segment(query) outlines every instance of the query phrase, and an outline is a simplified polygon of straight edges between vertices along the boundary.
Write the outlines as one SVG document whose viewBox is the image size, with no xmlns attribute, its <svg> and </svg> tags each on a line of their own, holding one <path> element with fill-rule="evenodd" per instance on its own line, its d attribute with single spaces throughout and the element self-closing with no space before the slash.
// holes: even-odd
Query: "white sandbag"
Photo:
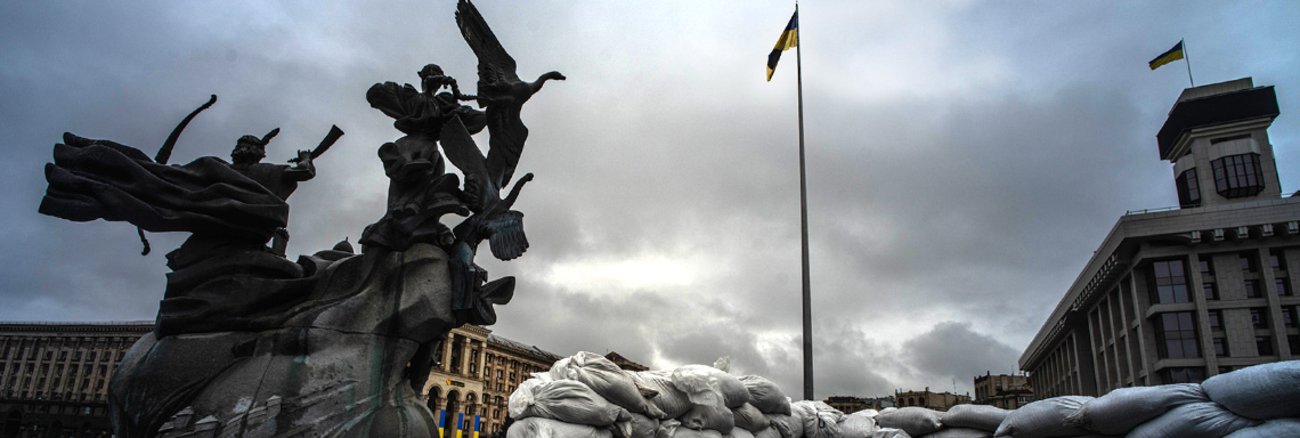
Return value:
<svg viewBox="0 0 1300 438">
<path fill-rule="evenodd" d="M 611 402 L 626 409 L 631 412 L 643 414 L 655 418 L 664 418 L 664 414 L 652 405 L 644 398 L 631 377 L 611 361 L 597 354 L 585 351 L 556 362 L 549 371 L 550 376 L 555 380 L 567 379 L 581 382 Z"/>
<path fill-rule="evenodd" d="M 754 375 L 746 375 L 738 379 L 744 385 L 750 396 L 749 402 L 765 414 L 790 414 L 790 404 L 789 400 L 775 383 L 765 377 Z"/>
<path fill-rule="evenodd" d="M 730 433 L 735 425 L 734 415 L 731 410 L 719 404 L 712 405 L 696 405 L 689 411 L 678 419 L 681 423 L 683 427 L 696 430 L 701 430 L 705 429 L 718 431 L 724 434 Z"/>
<path fill-rule="evenodd" d="M 506 434 L 506 438 L 612 438 L 612 431 L 587 425 L 571 424 L 551 419 L 536 417 L 532 417 L 517 421 L 511 425 Z"/>
<path fill-rule="evenodd" d="M 838 425 L 840 429 L 840 436 L 844 438 L 870 438 L 878 427 L 872 415 L 861 415 L 855 413 L 845 416 Z"/>
<path fill-rule="evenodd" d="M 1280 418 L 1300 418 L 1300 360 L 1293 360 L 1258 365 L 1211 377 L 1200 384 L 1210 399 L 1237 414 L 1246 417 L 1261 420 Z"/>
<path fill-rule="evenodd" d="M 769 426 L 770 427 L 754 432 L 753 433 L 753 438 L 783 438 L 783 436 L 775 427 Z"/>
<path fill-rule="evenodd" d="M 885 407 L 880 410 L 879 413 L 882 414 L 895 411 L 899 408 L 891 406 L 889 407 Z"/>
<path fill-rule="evenodd" d="M 618 422 L 625 422 L 631 419 L 630 414 L 624 409 L 611 403 L 582 383 L 572 380 L 558 380 L 547 382 L 530 379 L 520 384 L 519 388 L 511 395 L 508 405 L 509 416 L 517 420 L 534 417 L 558 420 L 567 423 L 597 426 L 608 426 Z"/>
<path fill-rule="evenodd" d="M 1010 411 L 989 405 L 960 404 L 952 407 L 940 417 L 941 424 L 946 428 L 968 428 L 994 432 L 1010 413 Z"/>
<path fill-rule="evenodd" d="M 1264 438 L 1287 437 L 1300 437 L 1300 419 L 1294 418 L 1281 418 L 1267 421 L 1257 426 L 1241 429 L 1228 435 L 1226 438 Z"/>
<path fill-rule="evenodd" d="M 900 429 L 888 428 L 879 428 L 872 434 L 872 438 L 912 438 L 906 432 Z"/>
<path fill-rule="evenodd" d="M 664 418 L 670 419 L 679 417 L 691 409 L 692 405 L 686 393 L 677 388 L 673 382 L 670 373 L 659 371 L 645 371 L 630 374 L 638 386 L 656 392 L 654 396 L 649 398 L 649 403 L 664 413 Z"/>
<path fill-rule="evenodd" d="M 666 420 L 661 422 L 659 433 L 656 438 L 724 438 L 723 434 L 717 431 L 709 430 L 695 430 L 683 427 L 677 420 Z"/>
<path fill-rule="evenodd" d="M 920 436 L 932 433 L 940 429 L 942 413 L 931 409 L 920 407 L 904 407 L 891 412 L 878 415 L 875 420 L 880 427 L 902 429 L 912 436 Z"/>
<path fill-rule="evenodd" d="M 1183 438 L 1216 437 L 1223 437 L 1239 430 L 1257 425 L 1261 422 L 1239 416 L 1213 402 L 1199 402 L 1178 406 L 1159 416 L 1132 429 L 1125 437 L 1130 438 L 1152 438 L 1175 437 Z"/>
<path fill-rule="evenodd" d="M 797 411 L 803 427 L 803 436 L 807 438 L 838 438 L 840 434 L 839 423 L 843 417 L 843 413 L 831 407 L 823 402 L 802 400 L 792 403 L 792 412 Z"/>
<path fill-rule="evenodd" d="M 753 432 L 764 429 L 770 426 L 770 422 L 759 409 L 748 403 L 732 410 L 735 427 L 744 429 L 748 431 Z"/>
<path fill-rule="evenodd" d="M 630 432 L 629 438 L 655 438 L 658 433 L 660 425 L 660 420 L 643 415 L 631 413 Z"/>
<path fill-rule="evenodd" d="M 1085 430 L 1065 423 L 1065 418 L 1073 414 L 1085 403 L 1094 398 L 1086 396 L 1061 396 L 1032 402 L 1010 413 L 995 432 L 995 436 L 1000 437 L 1030 438 L 1075 436 L 1087 434 Z"/>
<path fill-rule="evenodd" d="M 779 434 L 781 438 L 801 438 L 803 435 L 802 420 L 792 415 L 768 414 L 767 416 L 771 428 Z"/>
<path fill-rule="evenodd" d="M 1185 404 L 1209 400 L 1199 384 L 1190 383 L 1142 387 L 1134 387 L 1117 389 L 1086 403 L 1075 413 L 1066 418 L 1067 423 L 1090 431 L 1108 435 L 1123 435 L 1138 425 L 1157 417 L 1171 408 Z"/>
<path fill-rule="evenodd" d="M 989 438 L 993 437 L 993 432 L 974 428 L 946 427 L 933 433 L 918 438 Z"/>
<path fill-rule="evenodd" d="M 726 436 L 730 438 L 754 438 L 754 435 L 750 432 L 744 429 L 738 428 L 734 428 L 730 434 Z"/>
<path fill-rule="evenodd" d="M 851 413 L 848 415 L 862 415 L 867 416 L 873 419 L 881 413 L 875 409 L 867 408 L 862 410 Z"/>
<path fill-rule="evenodd" d="M 737 377 L 712 367 L 701 365 L 685 365 L 674 370 L 671 375 L 673 383 L 682 391 L 686 393 L 691 402 L 698 405 L 705 405 L 712 404 L 717 397 L 722 397 L 722 403 L 728 408 L 735 408 L 749 401 L 749 392 Z"/>
</svg>

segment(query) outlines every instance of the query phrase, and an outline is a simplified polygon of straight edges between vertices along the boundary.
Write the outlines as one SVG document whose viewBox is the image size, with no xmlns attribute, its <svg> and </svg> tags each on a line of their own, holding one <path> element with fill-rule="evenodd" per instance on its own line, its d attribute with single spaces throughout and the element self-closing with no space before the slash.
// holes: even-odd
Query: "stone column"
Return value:
<svg viewBox="0 0 1300 438">
<path fill-rule="evenodd" d="M 485 370 L 487 365 L 487 346 L 486 339 L 480 343 L 479 366 L 479 378 L 483 380 L 487 380 L 487 375 Z"/>
<path fill-rule="evenodd" d="M 450 373 L 451 359 L 451 352 L 454 347 L 454 342 L 456 335 L 449 333 L 444 343 L 443 348 L 441 366 L 441 370 L 445 373 Z"/>
<path fill-rule="evenodd" d="M 461 364 L 460 365 L 461 374 L 465 376 L 472 376 L 469 371 L 470 354 L 472 350 L 471 343 L 473 342 L 469 337 L 465 337 L 462 343 L 460 355 Z"/>
</svg>

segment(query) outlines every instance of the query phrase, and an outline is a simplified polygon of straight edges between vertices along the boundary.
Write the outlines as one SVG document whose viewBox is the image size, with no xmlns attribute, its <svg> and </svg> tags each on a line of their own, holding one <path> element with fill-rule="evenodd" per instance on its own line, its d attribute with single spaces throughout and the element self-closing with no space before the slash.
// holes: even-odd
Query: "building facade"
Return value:
<svg viewBox="0 0 1300 438">
<path fill-rule="evenodd" d="M 1160 157 L 1173 165 L 1173 183 L 1180 205 L 1176 210 L 1132 212 L 1121 217 L 1020 358 L 1020 369 L 1029 372 L 1035 398 L 1065 395 L 1101 395 L 1115 388 L 1199 381 L 1213 375 L 1249 365 L 1296 358 L 1300 351 L 1300 330 L 1297 321 L 1300 304 L 1295 273 L 1300 274 L 1300 196 L 1282 197 L 1273 151 L 1266 130 L 1279 113 L 1273 86 L 1255 87 L 1250 78 L 1184 89 L 1157 136 Z"/>
<path fill-rule="evenodd" d="M 867 409 L 873 409 L 878 411 L 887 407 L 895 407 L 894 398 L 890 396 L 876 397 L 832 396 L 822 401 L 830 406 L 846 414 L 856 412 Z"/>
<path fill-rule="evenodd" d="M 108 381 L 126 351 L 140 337 L 152 330 L 152 322 L 130 322 L 126 323 L 0 323 L 0 438 L 37 437 L 110 437 L 111 431 L 107 409 Z"/>
<path fill-rule="evenodd" d="M 1027 375 L 1010 375 L 1004 374 L 996 375 L 986 372 L 986 376 L 974 376 L 974 389 L 975 395 L 974 404 L 990 405 L 1005 409 L 1016 409 L 1032 400 L 1033 391 Z"/>
<path fill-rule="evenodd" d="M 922 391 L 896 391 L 893 397 L 897 407 L 922 407 L 940 411 L 946 411 L 953 406 L 961 404 L 970 404 L 972 401 L 969 394 L 965 395 L 957 394 L 949 392 L 933 392 L 927 387 Z"/>
<path fill-rule="evenodd" d="M 0 323 L 0 438 L 75 437 L 107 438 L 111 436 L 107 402 L 108 382 L 125 353 L 138 339 L 153 330 L 153 321 L 124 323 Z M 481 435 L 505 432 L 506 408 L 509 396 L 519 384 L 533 373 L 548 370 L 560 356 L 495 335 L 481 326 L 464 326 L 451 331 L 446 342 L 435 352 L 435 363 L 421 395 L 436 416 L 445 412 L 448 431 L 458 424 L 460 430 L 472 431 L 477 418 Z"/>
<path fill-rule="evenodd" d="M 509 396 L 520 384 L 534 373 L 548 370 L 560 357 L 552 353 L 495 335 L 487 328 L 475 326 L 464 326 L 453 330 L 435 353 L 435 364 L 422 394 L 435 416 L 445 415 L 448 431 L 455 424 L 459 430 L 472 431 L 477 417 L 481 434 L 504 434 Z"/>
</svg>

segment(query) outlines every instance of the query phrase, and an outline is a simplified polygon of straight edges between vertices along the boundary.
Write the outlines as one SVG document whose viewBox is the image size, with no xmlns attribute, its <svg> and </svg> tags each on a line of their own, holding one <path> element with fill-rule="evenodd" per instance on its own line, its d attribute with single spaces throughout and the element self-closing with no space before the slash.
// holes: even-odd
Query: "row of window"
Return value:
<svg viewBox="0 0 1300 438">
<path fill-rule="evenodd" d="M 1150 278 L 1151 298 L 1153 304 L 1168 304 L 1192 302 L 1188 286 L 1189 282 L 1182 259 L 1153 261 Z M 1286 275 L 1286 264 L 1281 249 L 1270 250 L 1270 267 L 1275 271 L 1274 290 L 1278 296 L 1289 296 L 1293 294 L 1289 279 Z M 1202 289 L 1207 300 L 1219 300 L 1220 296 L 1216 281 L 1214 268 L 1210 257 L 1202 256 L 1199 260 L 1199 268 L 1203 280 Z M 1259 279 L 1255 278 L 1244 278 L 1245 298 L 1263 298 L 1263 288 Z M 1246 252 L 1239 256 L 1241 271 L 1245 274 L 1252 274 L 1258 272 L 1258 265 L 1252 252 Z"/>
<path fill-rule="evenodd" d="M 1158 354 L 1161 359 L 1176 358 L 1201 358 L 1193 312 L 1169 312 L 1159 314 L 1156 329 Z M 1232 353 L 1223 332 L 1224 323 L 1221 309 L 1208 310 L 1209 320 L 1215 354 L 1219 357 L 1231 357 Z M 1276 354 L 1272 336 L 1265 334 L 1256 334 L 1256 356 L 1270 356 Z M 1269 326 L 1267 308 L 1251 308 L 1250 312 L 1253 329 L 1267 330 Z M 1292 306 L 1286 306 L 1281 309 L 1285 327 L 1290 328 L 1300 327 L 1300 310 Z M 1300 352 L 1300 336 L 1289 335 L 1287 340 L 1293 352 Z"/>
<path fill-rule="evenodd" d="M 1215 185 L 1216 193 L 1226 198 L 1235 198 L 1255 195 L 1264 190 L 1264 179 L 1259 154 L 1253 153 L 1242 154 L 1222 157 L 1211 162 Z M 1202 200 L 1195 168 L 1180 173 L 1176 178 L 1176 184 L 1180 207 L 1187 208 L 1199 206 Z"/>
</svg>

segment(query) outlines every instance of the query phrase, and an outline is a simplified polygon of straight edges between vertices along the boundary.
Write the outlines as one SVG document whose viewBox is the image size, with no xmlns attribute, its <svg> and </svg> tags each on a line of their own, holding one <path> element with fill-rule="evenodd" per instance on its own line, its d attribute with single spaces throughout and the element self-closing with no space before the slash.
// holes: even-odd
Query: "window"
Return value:
<svg viewBox="0 0 1300 438">
<path fill-rule="evenodd" d="M 1212 282 L 1203 282 L 1203 292 L 1207 300 L 1219 300 L 1216 284 Z"/>
<path fill-rule="evenodd" d="M 1157 348 L 1160 358 L 1199 358 L 1200 354 L 1197 344 L 1194 320 L 1192 312 L 1173 312 L 1158 314 L 1159 321 L 1157 334 L 1158 340 Z"/>
<path fill-rule="evenodd" d="M 1253 327 L 1257 329 L 1268 329 L 1268 321 L 1266 313 L 1267 309 L 1265 308 L 1252 308 L 1250 310 Z"/>
<path fill-rule="evenodd" d="M 1263 174 L 1259 160 L 1259 155 L 1254 153 L 1248 153 L 1223 157 L 1212 161 L 1212 165 L 1216 190 L 1218 194 L 1227 198 L 1234 198 L 1255 195 L 1262 191 L 1264 187 L 1263 180 Z"/>
<path fill-rule="evenodd" d="M 1217 309 L 1212 310 L 1208 310 L 1209 324 L 1211 330 L 1223 330 L 1223 322 L 1222 311 Z"/>
<path fill-rule="evenodd" d="M 1292 307 L 1281 307 L 1282 319 L 1285 327 L 1296 327 L 1297 325 L 1296 317 L 1297 315 Z M 1293 354 L 1300 354 L 1300 351 L 1294 351 Z"/>
<path fill-rule="evenodd" d="M 1256 336 L 1256 341 L 1257 351 L 1259 356 L 1270 356 L 1275 354 L 1273 349 L 1272 336 Z"/>
<path fill-rule="evenodd" d="M 1286 262 L 1281 249 L 1273 249 L 1269 251 L 1270 259 L 1270 267 L 1275 270 L 1286 271 Z"/>
<path fill-rule="evenodd" d="M 1202 256 L 1198 258 L 1199 264 L 1199 269 L 1202 276 L 1212 276 L 1214 275 L 1212 262 L 1209 256 Z"/>
<path fill-rule="evenodd" d="M 1194 168 L 1185 171 L 1178 175 L 1176 179 L 1176 183 L 1180 207 L 1185 208 L 1190 208 L 1199 206 L 1201 202 L 1199 187 L 1196 171 Z"/>
<path fill-rule="evenodd" d="M 1242 272 L 1249 273 L 1253 273 L 1258 271 L 1258 265 L 1252 252 L 1244 252 L 1239 255 L 1240 267 Z"/>
<path fill-rule="evenodd" d="M 1222 337 L 1215 337 L 1213 340 L 1213 344 L 1215 352 L 1216 357 L 1229 357 L 1230 355 L 1227 343 L 1226 338 Z"/>
<path fill-rule="evenodd" d="M 1152 271 L 1155 295 L 1155 302 L 1159 304 L 1182 303 L 1190 301 L 1186 283 L 1186 278 L 1184 270 L 1184 262 L 1180 259 L 1152 262 Z"/>
<path fill-rule="evenodd" d="M 1293 355 L 1297 354 L 1297 352 L 1300 352 L 1300 335 L 1288 335 L 1288 344 Z"/>
<path fill-rule="evenodd" d="M 1245 280 L 1244 285 L 1245 286 L 1246 298 L 1261 298 L 1263 295 L 1260 289 L 1259 281 L 1254 279 Z"/>
<path fill-rule="evenodd" d="M 1288 277 L 1276 277 L 1275 280 L 1275 290 L 1277 295 L 1282 296 L 1288 296 L 1292 294 L 1290 287 Z"/>
<path fill-rule="evenodd" d="M 1205 379 L 1205 370 L 1202 368 L 1186 367 L 1165 368 L 1159 372 L 1164 384 L 1177 383 L 1199 383 Z"/>
</svg>

